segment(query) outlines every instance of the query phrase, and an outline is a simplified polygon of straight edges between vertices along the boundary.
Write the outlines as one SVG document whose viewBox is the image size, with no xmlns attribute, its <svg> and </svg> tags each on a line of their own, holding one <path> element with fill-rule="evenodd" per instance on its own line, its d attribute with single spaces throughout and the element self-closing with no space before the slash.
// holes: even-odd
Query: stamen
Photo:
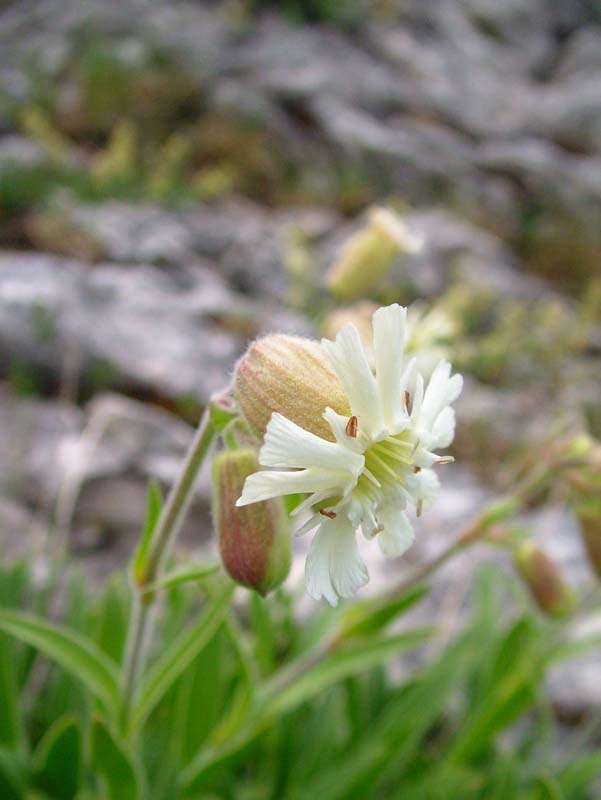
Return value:
<svg viewBox="0 0 601 800">
<path fill-rule="evenodd" d="M 357 438 L 358 421 L 357 417 L 353 415 L 349 419 L 345 429 L 346 435 L 352 438 Z"/>
<path fill-rule="evenodd" d="M 412 442 L 394 437 L 388 437 L 377 444 L 384 444 L 404 449 L 410 448 L 414 447 Z"/>
<path fill-rule="evenodd" d="M 386 442 L 381 442 L 375 445 L 373 449 L 383 454 L 386 458 L 391 459 L 400 463 L 407 465 L 411 464 L 411 459 L 407 455 L 386 447 Z"/>
<path fill-rule="evenodd" d="M 362 474 L 372 482 L 376 488 L 381 488 L 381 484 L 376 478 L 370 470 L 365 467 L 364 466 L 363 472 Z"/>
<path fill-rule="evenodd" d="M 322 515 L 330 519 L 335 519 L 338 515 L 334 512 L 326 509 L 322 509 L 318 512 Z"/>
<path fill-rule="evenodd" d="M 434 462 L 434 464 L 440 465 L 444 465 L 452 463 L 455 461 L 454 457 L 450 456 L 444 456 L 437 458 Z"/>
<path fill-rule="evenodd" d="M 399 478 L 398 474 L 394 472 L 388 464 L 374 452 L 374 448 L 373 447 L 370 453 L 369 451 L 369 458 L 374 460 L 377 464 L 379 470 L 382 470 L 386 473 L 392 478 L 394 482 L 398 482 Z M 365 467 L 364 470 L 365 473 Z"/>
<path fill-rule="evenodd" d="M 419 499 L 416 506 L 416 517 L 420 517 L 423 511 L 423 507 L 424 503 L 423 499 Z"/>
<path fill-rule="evenodd" d="M 419 466 L 414 466 L 413 472 L 416 474 L 420 472 L 422 468 Z"/>
<path fill-rule="evenodd" d="M 405 390 L 404 393 L 404 399 L 405 409 L 408 413 L 409 411 L 409 407 L 411 399 L 411 395 L 410 395 L 409 391 Z"/>
</svg>

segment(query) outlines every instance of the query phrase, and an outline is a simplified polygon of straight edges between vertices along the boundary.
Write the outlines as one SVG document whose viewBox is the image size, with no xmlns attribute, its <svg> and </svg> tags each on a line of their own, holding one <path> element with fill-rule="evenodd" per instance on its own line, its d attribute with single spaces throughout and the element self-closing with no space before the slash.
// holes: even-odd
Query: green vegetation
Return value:
<svg viewBox="0 0 601 800">
<path fill-rule="evenodd" d="M 125 640 L 128 594 L 121 579 L 114 579 L 99 592 L 89 592 L 78 577 L 72 574 L 61 623 L 43 621 L 51 611 L 52 596 L 35 585 L 28 565 L 21 563 L 1 569 L 0 648 L 0 782 L 2 797 L 93 798 L 265 797 L 380 798 L 390 797 L 457 798 L 592 798 L 601 761 L 577 736 L 559 739 L 544 688 L 545 677 L 555 664 L 599 642 L 566 642 L 563 623 L 552 623 L 539 616 L 513 582 L 489 567 L 480 573 L 472 591 L 473 609 L 470 619 L 445 646 L 441 620 L 431 631 L 416 628 L 402 617 L 424 602 L 424 588 L 371 612 L 369 601 L 340 611 L 322 611 L 307 623 L 299 624 L 293 597 L 281 591 L 267 601 L 254 597 L 237 611 L 230 610 L 221 582 L 172 586 L 166 594 L 160 624 L 161 636 L 145 679 L 136 688 L 134 726 L 125 736 L 119 731 L 116 675 Z M 321 640 L 348 618 L 346 640 L 311 668 L 301 668 Z M 388 669 L 407 650 L 417 654 L 401 661 L 402 671 Z"/>
</svg>

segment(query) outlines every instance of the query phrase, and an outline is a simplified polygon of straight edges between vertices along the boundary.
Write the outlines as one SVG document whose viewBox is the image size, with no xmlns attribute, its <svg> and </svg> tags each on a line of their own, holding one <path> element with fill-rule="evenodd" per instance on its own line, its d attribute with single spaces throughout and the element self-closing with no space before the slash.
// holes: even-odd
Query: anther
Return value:
<svg viewBox="0 0 601 800">
<path fill-rule="evenodd" d="M 419 499 L 416 506 L 416 517 L 420 517 L 423 511 L 423 506 L 424 504 L 422 499 Z"/>
<path fill-rule="evenodd" d="M 416 474 L 420 472 L 422 468 L 419 466 L 414 466 L 413 471 Z"/>
<path fill-rule="evenodd" d="M 335 519 L 337 515 L 335 512 L 325 509 L 321 509 L 319 513 L 324 516 L 330 519 Z"/>
<path fill-rule="evenodd" d="M 408 413 L 411 399 L 411 397 L 409 391 L 405 390 L 404 393 L 404 399 L 405 409 Z"/>
<path fill-rule="evenodd" d="M 349 419 L 345 429 L 346 435 L 352 438 L 356 438 L 357 434 L 358 425 L 358 421 L 357 417 L 353 415 Z"/>
<path fill-rule="evenodd" d="M 444 465 L 449 464 L 454 462 L 454 457 L 450 456 L 444 456 L 436 459 L 434 463 L 438 465 Z"/>
</svg>

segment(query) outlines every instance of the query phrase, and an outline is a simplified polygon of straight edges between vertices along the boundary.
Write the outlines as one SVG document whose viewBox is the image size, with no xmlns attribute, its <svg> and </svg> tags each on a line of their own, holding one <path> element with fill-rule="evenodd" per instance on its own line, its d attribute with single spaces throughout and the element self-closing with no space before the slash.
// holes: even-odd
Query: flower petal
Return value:
<svg viewBox="0 0 601 800">
<path fill-rule="evenodd" d="M 307 593 L 316 600 L 323 598 L 332 606 L 336 606 L 338 602 L 338 596 L 334 589 L 330 574 L 330 536 L 321 524 L 312 541 L 305 564 L 305 581 Z"/>
<path fill-rule="evenodd" d="M 395 558 L 400 556 L 411 546 L 415 537 L 413 529 L 407 516 L 403 510 L 392 504 L 387 504 L 378 511 L 378 520 L 383 529 L 376 536 L 382 554 L 388 558 Z"/>
<path fill-rule="evenodd" d="M 381 401 L 384 420 L 389 429 L 397 425 L 406 414 L 401 386 L 403 371 L 405 328 L 407 309 L 396 304 L 378 309 L 373 315 L 374 346 L 376 369 L 376 381 Z"/>
<path fill-rule="evenodd" d="M 296 471 L 260 471 L 251 475 L 246 479 L 241 497 L 237 501 L 236 506 L 242 506 L 279 496 L 298 493 L 311 493 L 322 490 L 334 491 L 339 488 L 332 481 L 332 473 L 323 470 L 311 469 Z"/>
<path fill-rule="evenodd" d="M 353 323 L 348 323 L 337 335 L 335 342 L 323 339 L 322 345 L 347 395 L 353 414 L 357 416 L 361 428 L 365 429 L 370 436 L 379 436 L 384 428 L 381 405 L 376 381 L 369 365 L 366 353 L 358 332 Z"/>
<path fill-rule="evenodd" d="M 436 367 L 433 372 L 425 392 L 419 420 L 420 425 L 425 428 L 430 428 L 441 410 L 456 400 L 462 390 L 463 380 L 462 375 L 456 374 L 451 377 L 451 363 L 442 359 Z"/>
<path fill-rule="evenodd" d="M 324 520 L 316 534 L 312 542 L 305 566 L 305 575 L 307 591 L 315 600 L 323 597 L 332 605 L 336 605 L 339 597 L 351 597 L 362 586 L 366 584 L 369 578 L 366 567 L 358 552 L 355 529 L 345 517 L 340 516 L 334 520 Z"/>
<path fill-rule="evenodd" d="M 364 460 L 363 456 L 350 451 L 340 444 L 328 441 L 302 428 L 279 413 L 273 412 L 267 427 L 264 442 L 259 455 L 259 461 L 264 466 L 284 468 L 315 468 L 351 473 L 357 477 L 363 468 Z"/>
<path fill-rule="evenodd" d="M 452 407 L 446 406 L 437 416 L 432 427 L 432 432 L 433 442 L 431 446 L 435 448 L 444 448 L 449 446 L 452 442 L 454 438 L 456 424 L 455 411 Z"/>
</svg>

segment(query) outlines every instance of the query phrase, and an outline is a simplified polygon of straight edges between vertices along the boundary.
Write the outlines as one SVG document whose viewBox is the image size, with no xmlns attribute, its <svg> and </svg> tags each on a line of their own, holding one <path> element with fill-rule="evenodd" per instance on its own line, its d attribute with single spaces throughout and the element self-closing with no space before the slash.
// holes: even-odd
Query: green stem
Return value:
<svg viewBox="0 0 601 800">
<path fill-rule="evenodd" d="M 122 722 L 124 730 L 127 730 L 131 706 L 137 680 L 146 652 L 147 644 L 152 635 L 152 607 L 154 600 L 154 593 L 145 592 L 145 587 L 156 582 L 161 576 L 167 556 L 177 536 L 180 527 L 191 500 L 196 479 L 201 466 L 216 436 L 216 431 L 211 421 L 209 408 L 204 414 L 187 454 L 180 473 L 167 498 L 153 534 L 153 539 L 142 579 L 134 585 L 134 595 L 122 672 Z"/>
</svg>

